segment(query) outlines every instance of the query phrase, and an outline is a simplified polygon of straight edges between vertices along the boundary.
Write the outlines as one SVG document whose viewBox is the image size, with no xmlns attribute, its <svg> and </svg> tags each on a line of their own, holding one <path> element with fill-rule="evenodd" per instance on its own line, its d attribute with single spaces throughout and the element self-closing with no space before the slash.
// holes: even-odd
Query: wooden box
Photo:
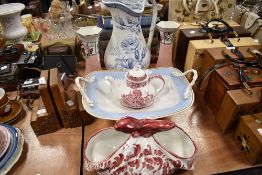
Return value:
<svg viewBox="0 0 262 175">
<path fill-rule="evenodd" d="M 254 114 L 243 116 L 242 116 L 239 122 L 237 129 L 235 133 L 235 138 L 237 141 L 241 150 L 245 153 L 247 160 L 252 164 L 262 163 L 262 113 L 256 113 L 258 114 Z"/>
<path fill-rule="evenodd" d="M 36 135 L 40 135 L 49 133 L 54 132 L 60 129 L 61 129 L 61 123 L 58 118 L 54 105 L 52 98 L 50 95 L 49 84 L 49 70 L 42 70 L 41 73 L 40 77 L 44 83 L 40 85 L 39 84 L 38 90 L 40 94 L 40 96 L 39 100 L 35 102 L 34 107 L 32 114 L 31 121 L 30 123 Z M 40 110 L 40 115 L 36 114 Z"/>
<path fill-rule="evenodd" d="M 203 59 L 204 53 L 205 50 L 211 48 L 227 48 L 225 47 L 227 46 L 218 39 L 214 39 L 214 43 L 210 43 L 212 42 L 208 39 L 203 39 L 205 40 L 193 40 L 189 42 L 186 59 L 184 69 L 184 71 L 191 69 L 194 69 L 198 71 L 199 75 L 201 75 L 201 70 L 202 64 L 205 60 Z M 241 37 L 240 41 L 238 43 L 236 38 L 229 38 L 229 39 L 233 45 L 237 47 L 246 46 L 253 46 L 253 47 L 258 49 L 260 48 L 260 44 L 254 41 L 254 39 L 250 37 Z"/>
<path fill-rule="evenodd" d="M 189 29 L 182 29 L 180 30 L 180 34 L 178 40 L 177 48 L 178 52 L 176 52 L 175 60 L 175 64 L 177 68 L 183 71 L 187 52 L 188 45 L 191 40 L 196 40 L 207 39 L 209 38 L 207 34 L 203 32 L 200 31 L 203 29 L 199 28 L 191 28 Z M 238 33 L 239 37 L 250 37 L 251 35 L 249 31 L 240 26 L 236 26 L 232 28 Z M 233 38 L 236 36 L 232 34 L 228 36 L 230 37 Z M 214 36 L 214 39 L 219 37 Z"/>
<path fill-rule="evenodd" d="M 210 76 L 206 90 L 205 97 L 207 102 L 215 115 L 216 115 L 219 109 L 223 99 L 226 92 L 226 91 L 231 90 L 243 88 L 242 84 L 240 83 L 239 78 L 238 71 L 237 71 L 231 66 L 226 66 L 221 68 L 214 71 Z M 262 86 L 262 71 L 259 72 L 259 74 L 254 74 L 250 71 L 248 74 L 248 76 L 252 77 L 251 83 L 251 87 L 255 87 Z"/>
<path fill-rule="evenodd" d="M 66 92 L 65 90 L 62 83 L 59 72 L 57 68 L 53 68 L 55 69 L 50 69 L 50 80 L 49 82 L 51 94 L 58 112 L 59 112 L 59 116 L 64 128 L 71 128 L 81 126 L 82 124 L 81 118 L 79 116 L 76 92 L 72 89 L 68 89 Z"/>
<path fill-rule="evenodd" d="M 41 73 L 40 78 L 44 80 L 42 81 L 45 81 L 45 84 L 43 84 L 39 85 L 38 89 L 41 97 L 42 97 L 43 102 L 45 107 L 48 114 L 55 114 L 55 110 L 53 102 L 50 95 L 49 86 L 49 70 L 42 70 Z"/>
<path fill-rule="evenodd" d="M 262 112 L 261 106 L 262 104 L 261 97 L 262 87 L 254 87 L 256 88 L 252 88 L 253 95 L 248 95 L 243 89 L 231 90 L 227 91 L 223 99 L 219 110 L 216 116 L 216 120 L 223 132 L 227 131 L 233 124 L 234 123 L 238 121 L 240 116 L 259 112 Z"/>
<path fill-rule="evenodd" d="M 220 63 L 222 63 L 226 59 L 222 54 L 222 49 L 226 53 L 233 58 L 238 59 L 238 57 L 229 50 L 224 48 L 209 48 L 204 51 L 203 59 L 205 60 L 202 65 L 201 70 L 201 72 L 205 72 L 214 65 Z M 251 47 L 246 47 L 246 46 L 244 47 L 240 47 L 238 48 L 241 53 L 242 53 L 245 58 L 245 60 L 251 60 L 256 58 L 246 51 L 248 50 L 246 49 L 250 48 L 252 50 L 257 48 Z M 201 87 L 203 92 L 205 91 L 208 81 L 209 77 L 208 76 L 202 84 Z"/>
<path fill-rule="evenodd" d="M 32 110 L 31 119 L 30 124 L 32 128 L 37 136 L 52 133 L 62 128 L 58 121 L 57 117 L 55 113 L 49 114 L 48 114 L 43 102 L 42 97 L 40 97 L 40 98 L 34 101 L 33 106 L 34 106 Z"/>
</svg>

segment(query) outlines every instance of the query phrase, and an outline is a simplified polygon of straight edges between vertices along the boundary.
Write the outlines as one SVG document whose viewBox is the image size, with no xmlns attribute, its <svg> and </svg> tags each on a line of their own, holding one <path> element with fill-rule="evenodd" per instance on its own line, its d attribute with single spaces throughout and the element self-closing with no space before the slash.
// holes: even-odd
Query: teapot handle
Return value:
<svg viewBox="0 0 262 175">
<path fill-rule="evenodd" d="M 151 45 L 153 37 L 156 24 L 157 16 L 157 4 L 155 0 L 149 0 L 152 4 L 153 10 L 152 19 L 150 28 L 149 35 L 148 39 L 147 44 L 148 49 L 151 50 Z"/>
<path fill-rule="evenodd" d="M 80 81 L 84 81 L 86 83 L 91 83 L 89 82 L 93 80 L 88 80 L 82 77 L 77 77 L 75 80 L 76 85 L 79 89 L 81 94 L 86 101 L 88 102 L 90 107 L 94 107 L 94 103 L 91 101 L 85 93 L 81 85 L 80 86 Z"/>
<path fill-rule="evenodd" d="M 154 95 L 156 95 L 163 89 L 165 85 L 165 81 L 163 77 L 160 75 L 154 75 L 150 77 L 149 76 L 149 81 L 155 78 L 157 78 L 161 80 L 162 82 L 162 86 L 159 86 L 161 87 L 156 90 L 156 94 Z"/>
<path fill-rule="evenodd" d="M 192 91 L 192 87 L 195 83 L 197 79 L 198 75 L 197 76 L 197 71 L 193 69 L 191 69 L 184 72 L 185 73 L 174 71 L 172 73 L 173 76 L 184 76 L 189 73 L 193 73 L 193 78 L 192 80 L 187 87 L 184 93 L 184 97 L 186 100 L 189 96 L 190 92 L 191 89 Z"/>
</svg>

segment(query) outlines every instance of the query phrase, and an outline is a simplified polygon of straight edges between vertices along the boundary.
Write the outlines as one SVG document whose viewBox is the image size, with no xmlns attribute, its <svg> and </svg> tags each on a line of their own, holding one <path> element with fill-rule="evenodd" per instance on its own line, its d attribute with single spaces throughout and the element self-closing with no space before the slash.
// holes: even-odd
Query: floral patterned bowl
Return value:
<svg viewBox="0 0 262 175">
<path fill-rule="evenodd" d="M 98 174 L 109 175 L 121 175 L 119 174 L 127 175 L 131 174 L 136 175 L 140 174 L 147 175 L 173 174 L 175 170 L 182 169 L 188 170 L 193 169 L 193 163 L 196 155 L 197 149 L 196 145 L 187 134 L 187 133 L 170 121 L 146 119 L 139 120 L 131 117 L 125 117 L 116 122 L 115 126 L 104 129 L 99 131 L 93 135 L 91 137 L 88 141 L 84 152 L 85 158 L 84 165 L 86 170 L 91 171 L 97 171 Z"/>
</svg>

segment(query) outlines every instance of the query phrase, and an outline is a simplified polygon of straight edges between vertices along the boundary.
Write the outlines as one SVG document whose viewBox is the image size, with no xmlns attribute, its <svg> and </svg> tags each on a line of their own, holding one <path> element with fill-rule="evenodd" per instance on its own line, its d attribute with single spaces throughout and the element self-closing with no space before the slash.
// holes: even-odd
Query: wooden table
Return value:
<svg viewBox="0 0 262 175">
<path fill-rule="evenodd" d="M 71 129 L 63 129 L 54 133 L 50 134 L 44 135 L 37 137 L 36 136 L 30 125 L 31 113 L 28 109 L 24 106 L 25 111 L 27 111 L 24 116 L 21 117 L 18 122 L 16 122 L 14 126 L 20 129 L 24 136 L 25 142 L 22 154 L 19 160 L 11 170 L 8 174 L 13 175 L 53 175 L 57 174 L 70 175 L 79 175 L 81 170 L 81 154 L 82 132 L 82 127 L 75 128 Z"/>
<path fill-rule="evenodd" d="M 196 94 L 196 98 L 194 103 L 192 107 L 187 111 L 182 112 L 177 115 L 166 118 L 175 122 L 179 126 L 185 130 L 196 143 L 198 147 L 197 157 L 195 161 L 195 166 L 194 170 L 190 171 L 178 171 L 177 174 L 195 174 L 199 175 L 219 173 L 252 167 L 250 166 L 233 137 L 233 132 L 226 134 L 222 133 L 214 119 L 214 115 L 205 102 L 201 94 Z M 107 120 L 97 119 L 94 123 L 90 125 L 85 127 L 84 143 L 86 143 L 89 138 L 92 134 L 100 129 L 111 126 L 115 123 Z M 95 175 L 96 173 L 83 170 L 85 175 Z"/>
<path fill-rule="evenodd" d="M 82 170 L 81 155 L 82 144 L 85 144 L 88 138 L 96 131 L 105 127 L 112 126 L 114 122 L 97 118 L 91 125 L 86 126 L 85 125 L 83 135 L 81 127 L 70 129 L 63 129 L 57 132 L 36 137 L 30 125 L 31 112 L 24 106 L 26 113 L 19 121 L 15 123 L 15 126 L 22 130 L 25 140 L 25 146 L 21 157 L 19 160 L 9 173 L 11 175 L 61 175 L 76 175 L 81 174 L 90 175 L 95 173 Z M 209 174 L 229 171 L 247 168 L 252 166 L 247 161 L 233 138 L 233 133 L 223 134 L 220 130 L 214 119 L 214 116 L 203 99 L 202 94 L 196 93 L 195 101 L 192 107 L 187 111 L 179 113 L 178 115 L 167 118 L 173 121 L 187 132 L 196 143 L 198 147 L 197 157 L 195 163 L 195 169 L 191 171 L 178 171 L 177 174 Z"/>
</svg>

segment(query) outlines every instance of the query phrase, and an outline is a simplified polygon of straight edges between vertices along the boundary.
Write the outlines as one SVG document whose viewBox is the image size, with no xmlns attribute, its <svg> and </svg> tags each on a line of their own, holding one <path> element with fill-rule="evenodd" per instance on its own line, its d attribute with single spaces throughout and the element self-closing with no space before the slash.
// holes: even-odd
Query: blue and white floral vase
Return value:
<svg viewBox="0 0 262 175">
<path fill-rule="evenodd" d="M 138 65 L 142 68 L 148 68 L 150 61 L 151 54 L 150 53 L 150 49 L 154 31 L 156 22 L 157 14 L 157 5 L 155 0 L 151 0 L 153 8 L 153 15 L 152 20 L 149 37 L 147 44 L 143 35 L 140 23 L 142 13 L 144 9 L 148 2 L 147 0 L 102 0 L 102 3 L 110 10 L 112 17 L 113 30 L 111 38 L 105 52 L 104 61 L 107 69 L 124 70 L 132 69 L 134 66 Z"/>
</svg>

